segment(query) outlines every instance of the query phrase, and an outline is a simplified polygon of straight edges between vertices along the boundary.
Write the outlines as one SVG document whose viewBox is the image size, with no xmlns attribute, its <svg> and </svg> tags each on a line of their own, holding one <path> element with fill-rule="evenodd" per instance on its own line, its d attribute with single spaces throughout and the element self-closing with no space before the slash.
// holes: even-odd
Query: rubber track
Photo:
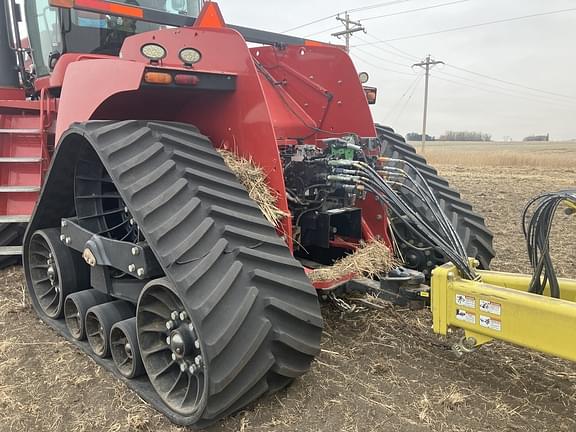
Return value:
<svg viewBox="0 0 576 432">
<path fill-rule="evenodd" d="M 384 143 L 383 152 L 384 156 L 409 162 L 420 172 L 431 187 L 446 214 L 456 229 L 470 257 L 476 257 L 483 269 L 488 269 L 491 261 L 495 254 L 493 247 L 493 234 L 486 226 L 484 218 L 474 211 L 470 203 L 462 199 L 459 192 L 450 186 L 448 181 L 441 177 L 435 169 L 428 164 L 425 158 L 417 154 L 415 148 L 406 142 L 403 137 L 395 133 L 393 129 L 385 126 L 376 125 L 376 129 L 379 136 Z M 431 257 L 432 265 L 417 269 L 428 274 L 433 267 L 444 262 L 444 257 Z"/>
<path fill-rule="evenodd" d="M 2 223 L 0 226 L 0 246 L 20 246 L 22 243 L 27 224 L 23 223 Z M 21 257 L 19 256 L 0 256 L 0 270 L 11 265 L 21 264 Z"/>
<path fill-rule="evenodd" d="M 178 424 L 204 427 L 246 406 L 264 394 L 277 391 L 308 370 L 313 359 L 319 353 L 322 322 L 317 295 L 300 264 L 294 259 L 285 243 L 266 220 L 206 137 L 191 125 L 166 122 L 145 122 L 141 121 L 109 122 L 105 121 L 73 125 L 72 131 L 85 137 L 92 145 L 165 271 L 166 275 L 184 302 L 200 337 L 208 375 L 208 395 L 205 406 L 199 417 L 184 417 L 172 412 L 150 393 L 151 387 L 133 386 L 142 396 Z"/>
</svg>

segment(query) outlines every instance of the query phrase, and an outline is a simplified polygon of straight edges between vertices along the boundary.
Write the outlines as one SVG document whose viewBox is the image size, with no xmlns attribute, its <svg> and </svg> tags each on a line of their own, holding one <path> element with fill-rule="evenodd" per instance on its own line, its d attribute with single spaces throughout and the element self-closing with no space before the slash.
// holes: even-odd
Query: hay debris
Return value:
<svg viewBox="0 0 576 432">
<path fill-rule="evenodd" d="M 266 174 L 262 168 L 256 165 L 251 161 L 241 157 L 232 152 L 225 150 L 219 150 L 220 154 L 229 168 L 238 178 L 241 183 L 247 190 L 251 199 L 253 199 L 259 206 L 266 219 L 275 226 L 280 226 L 281 220 L 289 215 L 277 207 L 278 197 L 277 193 L 268 186 L 267 178 Z"/>
<path fill-rule="evenodd" d="M 362 276 L 369 278 L 374 278 L 383 276 L 399 264 L 391 254 L 389 247 L 384 243 L 380 241 L 374 241 L 363 245 L 357 249 L 354 253 L 338 260 L 333 266 L 321 268 L 308 273 L 308 277 L 314 282 L 323 281 L 328 281 L 341 279 L 351 274 Z"/>
</svg>

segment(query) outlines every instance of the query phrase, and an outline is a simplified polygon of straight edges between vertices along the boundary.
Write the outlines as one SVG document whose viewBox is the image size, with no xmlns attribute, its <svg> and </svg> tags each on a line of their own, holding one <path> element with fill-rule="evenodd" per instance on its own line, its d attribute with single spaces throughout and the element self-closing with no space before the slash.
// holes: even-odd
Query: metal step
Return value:
<svg viewBox="0 0 576 432">
<path fill-rule="evenodd" d="M 42 189 L 41 188 L 40 186 L 0 186 L 0 193 L 12 193 L 31 192 L 38 192 Z"/>
<path fill-rule="evenodd" d="M 41 129 L 0 129 L 0 134 L 16 134 L 31 135 L 43 133 Z"/>
<path fill-rule="evenodd" d="M 0 157 L 0 163 L 38 163 L 42 161 L 42 157 Z"/>
<path fill-rule="evenodd" d="M 0 256 L 10 256 L 21 255 L 22 253 L 22 246 L 1 246 L 0 249 Z"/>
<path fill-rule="evenodd" d="M 30 215 L 7 215 L 3 216 L 0 216 L 0 224 L 3 223 L 7 224 L 8 223 L 27 223 L 30 221 L 31 217 Z"/>
</svg>

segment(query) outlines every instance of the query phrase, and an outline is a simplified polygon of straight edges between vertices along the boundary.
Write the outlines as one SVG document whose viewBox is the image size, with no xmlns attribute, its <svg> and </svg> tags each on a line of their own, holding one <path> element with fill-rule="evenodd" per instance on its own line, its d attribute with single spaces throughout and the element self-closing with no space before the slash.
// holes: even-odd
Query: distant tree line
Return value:
<svg viewBox="0 0 576 432">
<path fill-rule="evenodd" d="M 408 133 L 406 136 L 407 141 L 422 141 L 422 134 L 421 134 L 413 132 L 412 133 Z M 435 141 L 436 139 L 434 136 L 426 135 L 426 140 L 429 141 Z"/>
<path fill-rule="evenodd" d="M 526 137 L 523 141 L 528 142 L 546 142 L 550 141 L 550 137 L 548 133 L 547 135 L 534 135 Z"/>
<path fill-rule="evenodd" d="M 487 133 L 468 131 L 447 131 L 444 135 L 440 136 L 439 141 L 467 141 L 480 142 L 478 141 L 488 142 L 492 140 L 492 135 Z"/>
<path fill-rule="evenodd" d="M 477 142 L 481 141 L 488 142 L 492 140 L 492 135 L 490 134 L 479 132 L 457 131 L 449 131 L 437 138 L 433 136 L 426 135 L 426 141 L 462 141 Z M 407 133 L 406 137 L 407 141 L 422 141 L 422 135 L 415 132 Z"/>
</svg>

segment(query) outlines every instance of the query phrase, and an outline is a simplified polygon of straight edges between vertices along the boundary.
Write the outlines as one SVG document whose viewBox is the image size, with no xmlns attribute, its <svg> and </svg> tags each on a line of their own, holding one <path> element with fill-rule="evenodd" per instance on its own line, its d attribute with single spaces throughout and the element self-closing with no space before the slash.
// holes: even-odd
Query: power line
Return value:
<svg viewBox="0 0 576 432">
<path fill-rule="evenodd" d="M 361 22 L 374 20 L 389 17 L 406 14 L 427 10 L 444 7 L 466 2 L 473 1 L 471 0 L 458 0 L 424 7 L 406 10 L 388 14 L 370 17 L 363 18 L 359 20 Z M 341 27 L 337 26 L 312 33 L 305 36 L 306 37 L 310 37 L 329 32 Z"/>
<path fill-rule="evenodd" d="M 468 73 L 488 79 L 510 85 L 516 87 L 527 89 L 532 91 L 550 95 L 576 101 L 575 97 L 540 89 L 533 87 L 528 86 L 497 78 L 473 71 L 468 70 L 460 67 L 449 64 L 447 66 L 460 71 Z"/>
<path fill-rule="evenodd" d="M 388 113 L 384 116 L 383 120 L 386 121 L 390 116 L 394 111 L 395 113 L 396 108 L 403 100 L 410 91 L 414 92 L 415 91 L 414 87 L 416 87 L 424 75 L 422 74 L 418 75 L 417 75 L 413 82 L 412 81 L 406 90 L 398 100 L 396 103 L 394 103 Z"/>
<path fill-rule="evenodd" d="M 452 80 L 434 75 L 436 79 L 458 85 L 473 88 L 482 91 L 490 93 L 516 97 L 524 99 L 532 102 L 552 104 L 565 109 L 568 108 L 566 105 L 561 105 L 562 101 L 555 101 L 539 99 L 535 99 L 519 94 L 495 90 L 489 88 L 476 86 Z"/>
<path fill-rule="evenodd" d="M 329 20 L 338 16 L 338 14 L 332 14 L 332 15 L 314 20 L 298 26 L 290 28 L 280 33 L 286 33 L 290 32 L 306 27 L 323 22 Z"/>
<path fill-rule="evenodd" d="M 457 75 L 452 74 L 442 70 L 438 70 L 437 73 L 454 78 L 459 79 L 477 84 L 481 86 L 488 86 L 500 90 L 507 92 L 513 92 L 512 95 L 533 98 L 540 98 L 535 100 L 556 103 L 564 103 L 569 104 L 572 103 L 568 100 L 564 100 L 554 99 L 548 96 L 543 95 L 539 95 L 531 93 L 517 93 L 517 91 L 513 89 L 496 85 L 485 81 L 479 81 Z"/>
<path fill-rule="evenodd" d="M 347 12 L 358 12 L 368 10 L 395 5 L 397 4 L 406 3 L 415 0 L 393 0 L 395 1 L 391 1 L 379 3 L 351 9 Z"/>
<path fill-rule="evenodd" d="M 387 59 L 384 58 L 373 54 L 361 48 L 357 47 L 356 50 L 361 52 L 369 56 L 381 61 L 391 64 L 404 67 L 408 67 L 409 65 L 405 63 L 402 63 Z"/>
<path fill-rule="evenodd" d="M 400 119 L 401 118 L 413 97 L 418 87 L 418 85 L 423 75 L 420 75 L 409 96 L 403 106 L 399 110 L 397 115 L 393 121 L 393 123 L 397 123 Z"/>
<path fill-rule="evenodd" d="M 511 86 L 539 93 L 559 98 L 567 99 L 566 102 L 571 101 L 576 101 L 576 98 L 573 96 L 557 93 L 550 91 L 495 77 L 473 71 L 448 63 L 446 66 L 462 72 L 468 73 L 482 78 L 502 83 Z M 388 54 L 396 55 L 396 56 L 412 60 L 416 58 L 415 56 L 403 50 L 397 49 L 401 54 L 397 54 L 383 48 L 378 45 L 370 45 L 371 47 Z M 502 90 L 512 90 L 485 82 L 476 81 L 463 77 L 451 74 L 442 70 L 443 71 L 437 71 L 445 75 L 470 81 L 482 85 L 489 85 Z M 357 45 L 355 50 L 362 50 L 366 55 L 370 55 L 380 60 L 388 62 L 392 64 L 400 65 L 401 64 L 391 60 L 380 57 L 368 52 Z M 380 41 L 375 37 L 369 34 L 368 34 L 373 40 Z M 526 96 L 539 96 L 527 92 Z M 386 44 L 392 48 L 397 48 L 390 44 Z M 359 37 L 359 39 L 366 42 L 365 40 Z"/>
<path fill-rule="evenodd" d="M 403 36 L 385 40 L 378 42 L 374 42 L 374 44 L 381 43 L 387 43 L 402 40 L 412 39 L 445 33 L 465 30 L 468 29 L 497 24 L 527 19 L 544 16 L 576 11 L 576 8 L 565 9 L 534 14 L 498 20 L 464 26 L 447 29 L 431 32 L 422 33 L 411 35 Z M 361 44 L 357 46 L 364 46 L 367 44 Z"/>
<path fill-rule="evenodd" d="M 384 44 L 390 48 L 396 52 L 394 52 L 386 49 L 380 46 L 373 43 L 366 42 L 363 46 L 369 46 L 373 48 L 377 49 L 383 52 L 391 54 L 399 57 L 404 58 L 410 61 L 414 61 L 420 58 L 416 56 L 403 50 L 398 48 L 391 44 L 376 37 L 369 33 L 366 36 L 370 37 L 379 43 Z M 354 46 L 354 48 L 358 48 L 358 46 Z"/>
<path fill-rule="evenodd" d="M 374 9 L 382 7 L 391 6 L 397 4 L 409 2 L 414 0 L 395 0 L 371 5 L 367 6 L 350 9 L 347 12 L 351 13 L 356 12 Z M 331 15 L 316 19 L 312 21 L 293 27 L 280 33 L 286 33 L 316 24 L 335 18 L 340 14 L 345 12 L 340 12 Z"/>
<path fill-rule="evenodd" d="M 462 3 L 468 2 L 473 0 L 458 0 L 424 7 L 418 8 L 401 11 L 383 15 L 367 17 L 360 20 L 361 21 L 369 21 L 384 18 L 400 15 L 412 13 L 427 10 L 443 7 L 449 6 Z"/>
<path fill-rule="evenodd" d="M 356 58 L 361 61 L 379 70 L 388 72 L 397 73 L 395 74 L 414 76 L 414 74 L 412 73 L 405 72 L 392 69 L 385 68 L 381 66 L 375 64 L 366 59 L 354 52 L 355 53 L 351 53 L 351 56 Z"/>
</svg>

